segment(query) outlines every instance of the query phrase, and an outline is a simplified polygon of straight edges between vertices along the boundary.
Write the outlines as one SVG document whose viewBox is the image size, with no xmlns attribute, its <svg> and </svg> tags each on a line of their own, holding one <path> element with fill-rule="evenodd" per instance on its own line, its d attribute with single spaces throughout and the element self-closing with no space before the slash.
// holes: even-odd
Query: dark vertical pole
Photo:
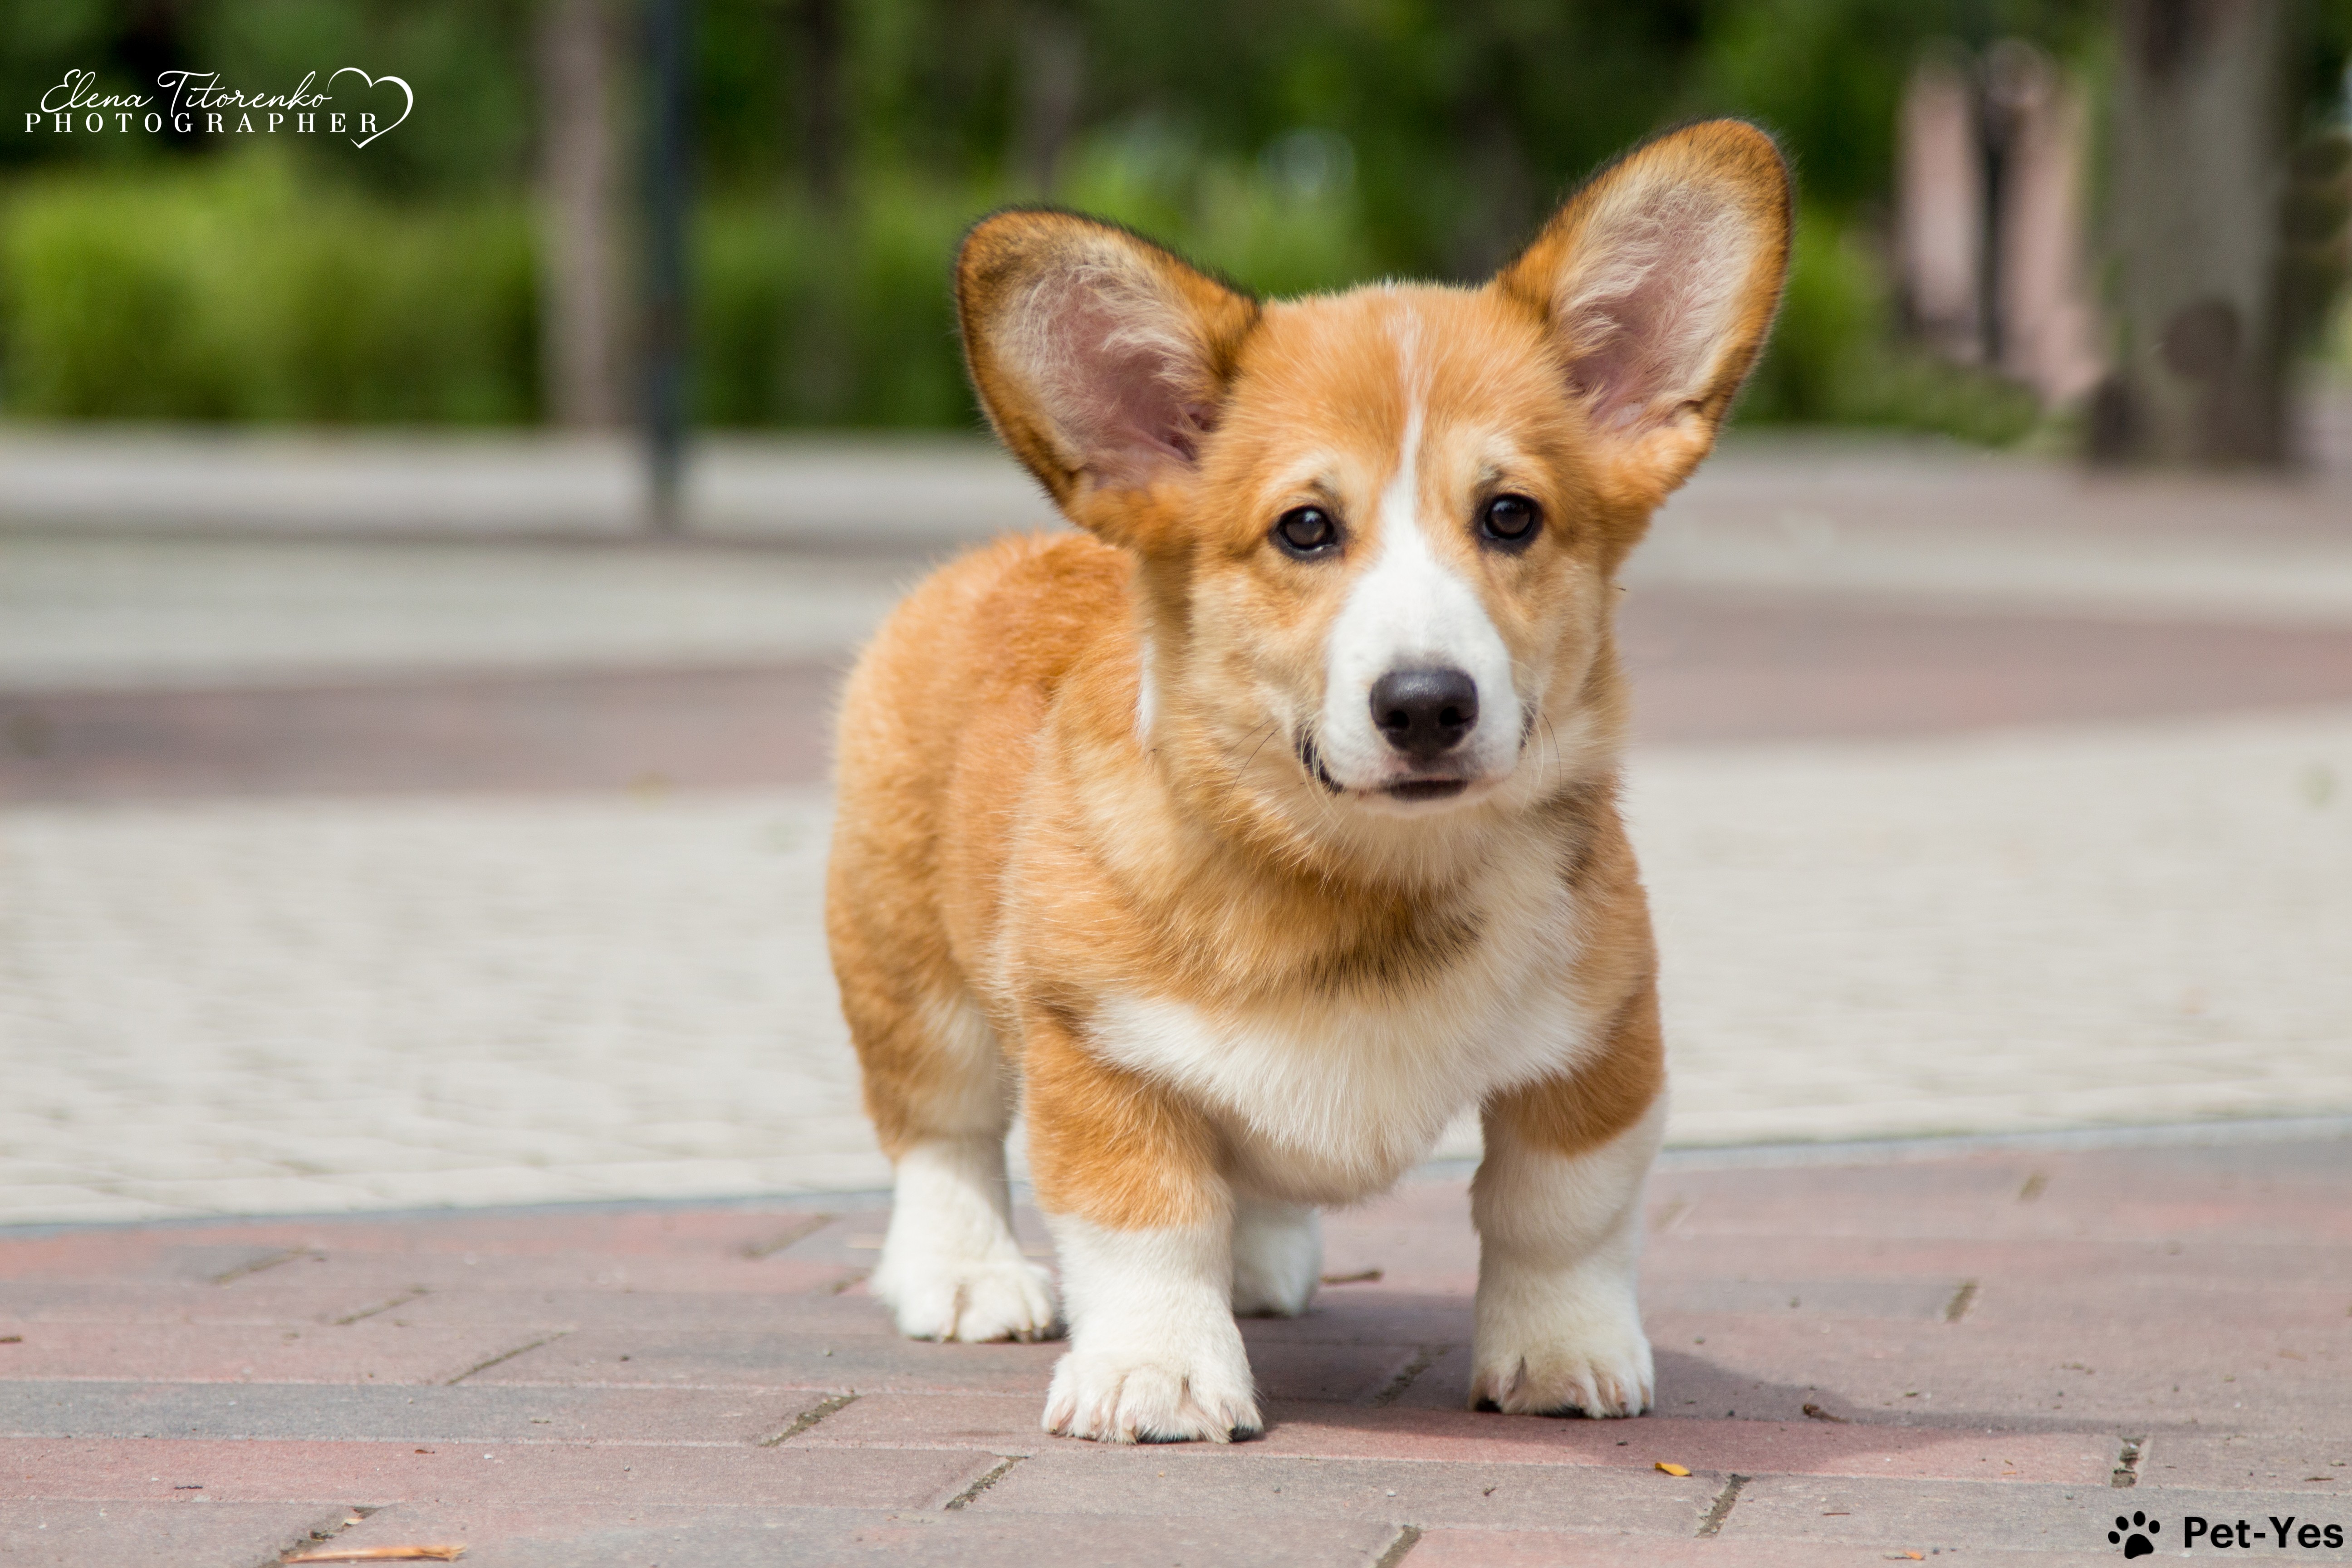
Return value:
<svg viewBox="0 0 2352 1568">
<path fill-rule="evenodd" d="M 688 226 L 690 204 L 688 84 L 692 0 L 648 0 L 650 80 L 646 345 L 645 350 L 645 414 L 647 442 L 650 527 L 657 533 L 677 533 L 684 527 L 681 499 L 686 439 L 688 306 Z"/>
<path fill-rule="evenodd" d="M 2016 121 L 2014 98 L 1998 44 L 1979 59 L 1978 68 L 1979 144 L 1982 217 L 1979 226 L 1978 313 L 1980 363 L 1990 370 L 2001 367 L 2008 346 L 2008 324 L 2003 318 L 2003 254 L 2007 239 L 2011 149 Z"/>
</svg>

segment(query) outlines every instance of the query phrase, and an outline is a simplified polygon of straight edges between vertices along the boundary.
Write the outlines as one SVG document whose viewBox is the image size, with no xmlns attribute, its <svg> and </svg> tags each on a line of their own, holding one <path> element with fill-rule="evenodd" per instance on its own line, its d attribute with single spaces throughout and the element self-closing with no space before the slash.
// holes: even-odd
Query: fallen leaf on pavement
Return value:
<svg viewBox="0 0 2352 1568">
<path fill-rule="evenodd" d="M 1847 1418 L 1835 1415 L 1819 1405 L 1812 1403 L 1806 1403 L 1801 1407 L 1803 1415 L 1811 1419 L 1833 1422 L 1844 1422 Z"/>
<path fill-rule="evenodd" d="M 1382 1270 L 1377 1268 L 1344 1274 L 1328 1274 L 1321 1276 L 1320 1282 L 1325 1285 L 1337 1285 L 1370 1282 L 1377 1282 L 1382 1279 Z"/>
<path fill-rule="evenodd" d="M 330 1548 L 286 1558 L 284 1562 L 289 1564 L 304 1563 L 417 1561 L 453 1562 L 461 1557 L 467 1548 L 461 1544 L 399 1545 L 356 1548 Z"/>
<path fill-rule="evenodd" d="M 1686 1477 L 1691 1473 L 1688 1468 L 1681 1465 L 1664 1461 L 1658 1461 L 1654 1465 L 1657 1470 L 1677 1477 Z"/>
</svg>

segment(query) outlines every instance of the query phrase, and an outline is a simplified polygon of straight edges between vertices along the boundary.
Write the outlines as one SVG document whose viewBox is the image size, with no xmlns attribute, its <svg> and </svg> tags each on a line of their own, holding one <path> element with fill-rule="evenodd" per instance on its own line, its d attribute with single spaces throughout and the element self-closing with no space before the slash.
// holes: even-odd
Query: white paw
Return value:
<svg viewBox="0 0 2352 1568">
<path fill-rule="evenodd" d="M 1032 1341 L 1055 1337 L 1058 1326 L 1055 1293 L 1046 1270 L 1016 1255 L 944 1262 L 902 1264 L 887 1252 L 869 1286 L 873 1293 L 891 1308 L 898 1330 L 908 1338 L 973 1342 L 1006 1340 Z"/>
<path fill-rule="evenodd" d="M 1247 1203 L 1238 1205 L 1234 1221 L 1232 1310 L 1239 1316 L 1296 1317 L 1306 1310 L 1320 1280 L 1322 1248 L 1318 1211 L 1304 1205 Z"/>
<path fill-rule="evenodd" d="M 1555 1293 L 1515 1292 L 1499 1300 L 1480 1299 L 1470 1401 L 1473 1409 L 1487 1403 L 1507 1413 L 1556 1415 L 1578 1412 L 1591 1417 L 1632 1416 L 1647 1411 L 1654 1400 L 1654 1373 L 1652 1352 L 1629 1291 L 1622 1300 L 1594 1300 L 1570 1289 Z"/>
<path fill-rule="evenodd" d="M 1235 1333 L 1230 1354 L 1213 1353 L 1188 1360 L 1179 1356 L 1074 1351 L 1061 1358 L 1053 1377 L 1043 1424 L 1048 1433 L 1116 1443 L 1202 1441 L 1222 1443 L 1255 1438 L 1263 1430 L 1248 1366 Z"/>
</svg>

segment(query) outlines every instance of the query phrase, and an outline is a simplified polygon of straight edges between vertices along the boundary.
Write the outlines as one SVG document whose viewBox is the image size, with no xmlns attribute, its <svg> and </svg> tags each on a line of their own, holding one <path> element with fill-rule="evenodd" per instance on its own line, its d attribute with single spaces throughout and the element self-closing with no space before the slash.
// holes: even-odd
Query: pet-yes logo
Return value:
<svg viewBox="0 0 2352 1568">
<path fill-rule="evenodd" d="M 2265 1521 L 2210 1521 L 2201 1516 L 2189 1515 L 2182 1517 L 2175 1534 L 2184 1553 L 2200 1547 L 2221 1550 L 2250 1549 L 2260 1546 L 2306 1551 L 2342 1551 L 2347 1538 L 2343 1525 L 2302 1520 L 2296 1516 L 2266 1516 Z M 2127 1560 L 2153 1554 L 2167 1531 L 2161 1521 L 2137 1510 L 2127 1516 L 2117 1515 L 2105 1537 Z"/>
<path fill-rule="evenodd" d="M 2143 1512 L 2136 1511 L 2128 1517 L 2118 1515 L 2116 1519 L 2116 1528 L 2107 1532 L 2108 1542 L 2120 1544 L 2126 1559 L 2151 1554 L 2156 1548 L 2152 1538 L 2162 1531 L 2160 1521 L 2150 1520 Z"/>
<path fill-rule="evenodd" d="M 96 71 L 75 69 L 44 94 L 37 110 L 26 113 L 26 133 L 52 135 L 172 134 L 185 136 L 295 134 L 346 138 L 362 148 L 402 124 L 413 111 L 415 95 L 404 79 L 346 66 L 320 79 L 312 70 L 289 92 L 251 92 L 224 83 L 220 73 L 172 68 L 158 75 L 155 93 L 107 91 L 100 87 Z"/>
</svg>

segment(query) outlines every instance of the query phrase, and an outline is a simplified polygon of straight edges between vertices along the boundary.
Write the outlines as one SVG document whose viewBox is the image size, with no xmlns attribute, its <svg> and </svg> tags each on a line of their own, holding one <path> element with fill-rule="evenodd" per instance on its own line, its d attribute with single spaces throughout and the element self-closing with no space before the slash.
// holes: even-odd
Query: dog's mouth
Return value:
<svg viewBox="0 0 2352 1568">
<path fill-rule="evenodd" d="M 1302 729 L 1297 734 L 1295 749 L 1304 770 L 1330 795 L 1337 795 L 1344 793 L 1344 787 L 1329 773 L 1311 736 Z"/>
<path fill-rule="evenodd" d="M 1420 803 L 1444 800 L 1459 795 L 1468 788 L 1469 780 L 1460 777 L 1429 777 L 1401 780 L 1360 794 L 1376 794 L 1403 803 Z M 1303 770 L 1328 794 L 1338 795 L 1349 793 L 1348 787 L 1339 783 L 1328 771 L 1311 736 L 1302 730 L 1296 740 L 1295 750 Z"/>
</svg>

